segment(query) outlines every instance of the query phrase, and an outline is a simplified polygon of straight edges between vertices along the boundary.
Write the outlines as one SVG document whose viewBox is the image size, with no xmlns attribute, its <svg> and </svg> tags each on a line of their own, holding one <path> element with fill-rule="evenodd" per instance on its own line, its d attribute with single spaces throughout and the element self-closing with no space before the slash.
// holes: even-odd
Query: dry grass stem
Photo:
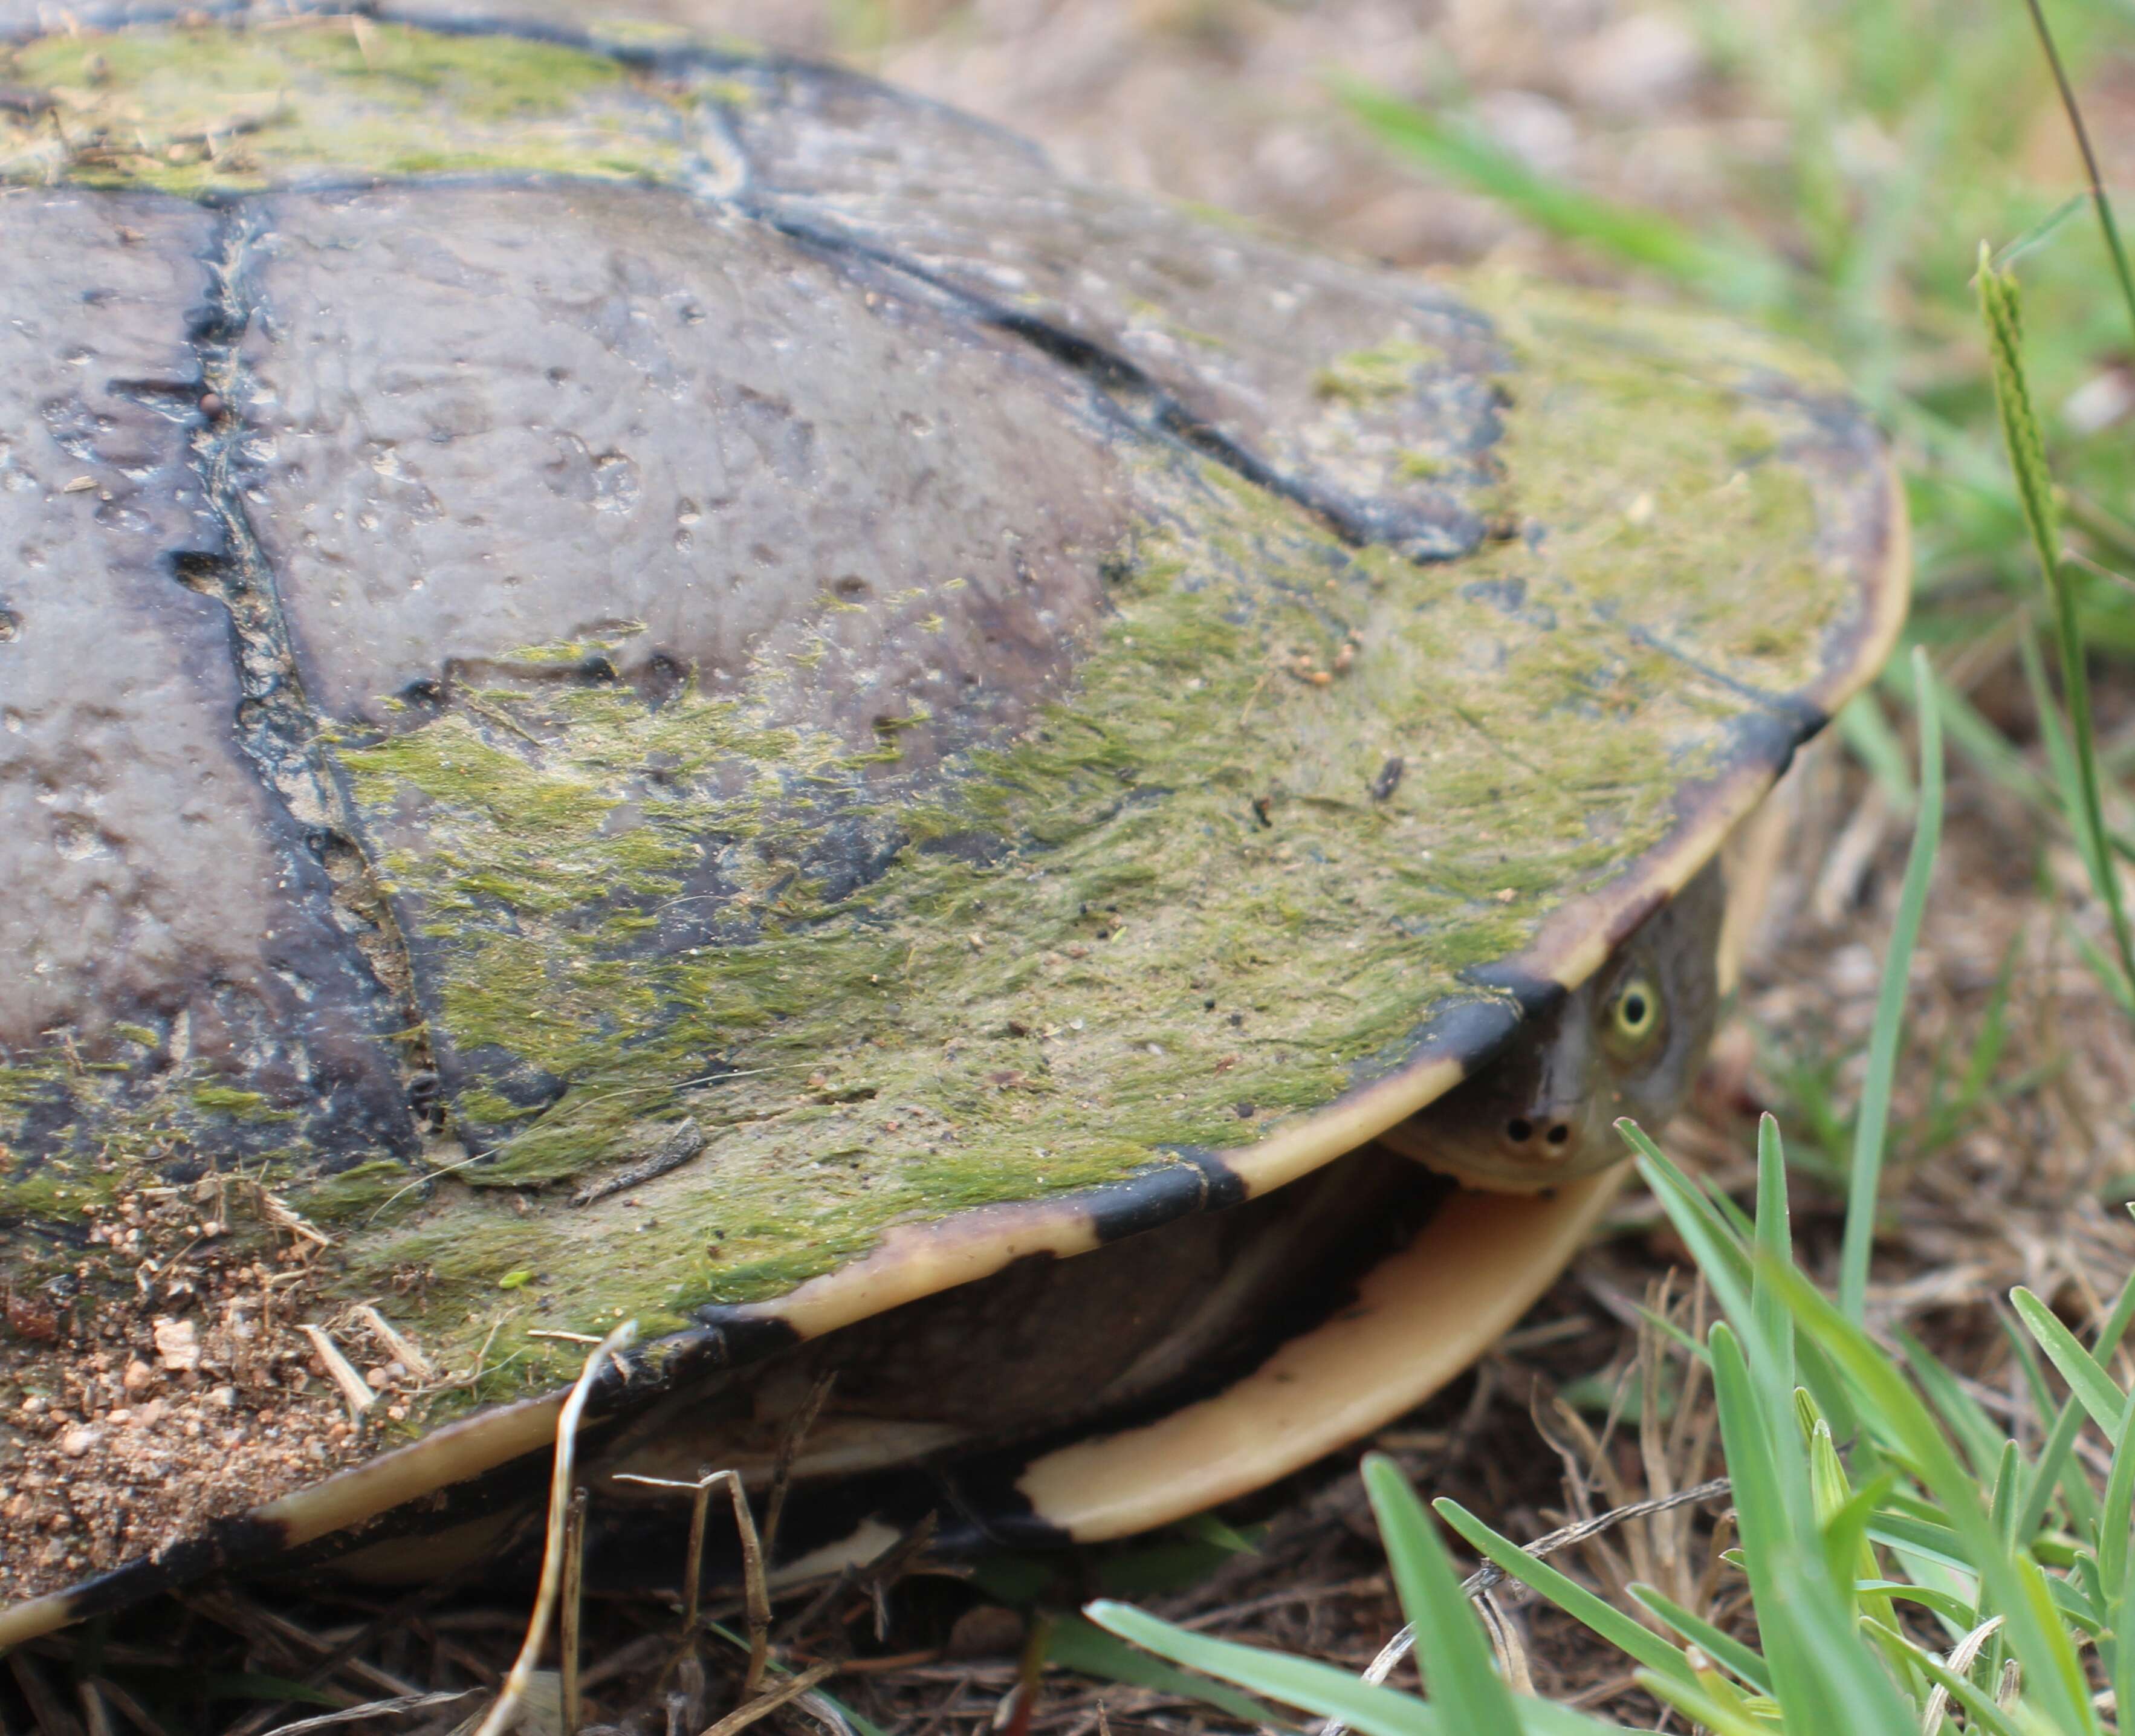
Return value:
<svg viewBox="0 0 2135 1736">
<path fill-rule="evenodd" d="M 692 1501 L 682 1588 L 682 1631 L 685 1646 L 695 1632 L 700 1612 L 704 1548 L 708 1523 L 709 1497 L 715 1475 L 709 1468 L 701 1467 Z M 738 1492 L 738 1477 L 731 1478 Z"/>
<path fill-rule="evenodd" d="M 30 1657 L 18 1651 L 7 1657 L 8 1666 L 42 1736 L 82 1736 L 81 1725 L 52 1690 L 40 1669 Z"/>
<path fill-rule="evenodd" d="M 333 1239 L 291 1208 L 263 1185 L 254 1183 L 254 1192 L 257 1208 L 265 1221 L 316 1246 L 323 1247 L 333 1245 Z"/>
<path fill-rule="evenodd" d="M 793 1471 L 799 1452 L 837 1381 L 835 1369 L 820 1375 L 801 1406 L 790 1419 L 782 1436 L 767 1493 L 762 1535 L 762 1552 L 767 1563 L 775 1559 L 777 1538 Z"/>
<path fill-rule="evenodd" d="M 201 1593 L 189 1600 L 191 1607 L 214 1621 L 240 1633 L 294 1671 L 311 1670 L 317 1683 L 337 1673 L 389 1697 L 403 1697 L 423 1691 L 419 1686 L 371 1661 L 340 1652 L 326 1640 L 283 1614 L 265 1608 L 230 1589 Z"/>
<path fill-rule="evenodd" d="M 109 1709 L 96 1685 L 92 1680 L 78 1683 L 78 1696 L 81 1703 L 87 1736 L 115 1736 Z"/>
<path fill-rule="evenodd" d="M 298 1331 L 309 1341 L 328 1374 L 347 1404 L 353 1417 L 360 1420 L 379 1397 L 325 1330 L 314 1324 L 306 1323 L 298 1325 Z"/>
<path fill-rule="evenodd" d="M 754 1695 L 761 1685 L 768 1661 L 771 1607 L 763 1557 L 746 1492 L 738 1472 L 724 1470 L 704 1472 L 695 1483 L 622 1472 L 616 1480 L 652 1487 L 690 1491 L 693 1497 L 690 1555 L 685 1569 L 685 1641 L 695 1632 L 702 1552 L 710 1490 L 724 1483 L 731 1495 L 743 1570 L 744 1608 L 749 1637 L 749 1660 L 743 1689 L 744 1695 Z"/>
<path fill-rule="evenodd" d="M 143 1706 L 130 1690 L 106 1677 L 99 1676 L 93 1679 L 94 1686 L 105 1701 L 144 1736 L 168 1736 L 165 1727 Z"/>
<path fill-rule="evenodd" d="M 731 1736 L 802 1696 L 835 1671 L 835 1664 L 818 1664 L 711 1724 L 702 1733 L 702 1736 Z"/>
<path fill-rule="evenodd" d="M 1968 1676 L 1988 1639 L 2003 1625 L 2004 1618 L 1998 1615 L 1971 1630 L 1947 1656 L 1944 1665 L 1953 1676 Z M 1924 1707 L 1921 1727 L 1924 1736 L 1933 1736 L 1940 1729 L 1950 1698 L 1946 1686 L 1936 1685 Z"/>
<path fill-rule="evenodd" d="M 559 1685 L 564 1736 L 576 1736 L 581 1719 L 581 1685 L 579 1676 L 582 1639 L 583 1555 L 588 1500 L 588 1492 L 581 1487 L 573 1492 L 566 1514 L 559 1630 Z"/>
<path fill-rule="evenodd" d="M 1513 1622 L 1491 1592 L 1485 1590 L 1475 1595 L 1474 1602 L 1506 1681 L 1515 1693 L 1531 1696 L 1536 1691 L 1525 1649 Z"/>
<path fill-rule="evenodd" d="M 356 1307 L 351 1317 L 364 1326 L 386 1351 L 390 1360 L 400 1361 L 417 1380 L 426 1384 L 434 1377 L 434 1366 L 417 1344 L 390 1323 L 373 1304 L 366 1303 Z"/>
<path fill-rule="evenodd" d="M 1724 1475 L 1663 1497 L 1637 1501 L 1556 1530 L 1526 1546 L 1531 1555 L 1546 1556 L 1570 1545 L 1583 1542 L 1620 1524 L 1716 1498 L 1731 1492 L 1731 1480 Z M 1501 1582 L 1507 1575 L 1493 1564 L 1486 1564 L 1463 1582 L 1463 1590 L 1472 1596 Z"/>
<path fill-rule="evenodd" d="M 453 1690 L 422 1693 L 368 1702 L 275 1727 L 271 1736 L 304 1736 L 308 1733 L 383 1717 L 396 1717 L 412 1713 L 435 1709 L 456 1704 L 481 1691 L 476 1688 Z"/>
<path fill-rule="evenodd" d="M 533 1672 L 559 1593 L 565 1522 L 574 1475 L 576 1437 L 579 1421 L 603 1363 L 633 1339 L 636 1322 L 627 1320 L 612 1331 L 592 1352 L 559 1415 L 541 1574 L 525 1639 L 496 1700 L 476 1732 L 476 1736 L 500 1736 L 511 1726 Z"/>
</svg>

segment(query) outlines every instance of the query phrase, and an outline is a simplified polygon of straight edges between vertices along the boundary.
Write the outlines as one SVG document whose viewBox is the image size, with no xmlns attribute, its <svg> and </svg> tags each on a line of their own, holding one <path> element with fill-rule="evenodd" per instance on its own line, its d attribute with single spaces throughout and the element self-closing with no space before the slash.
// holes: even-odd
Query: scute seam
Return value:
<svg viewBox="0 0 2135 1736">
<path fill-rule="evenodd" d="M 189 335 L 204 384 L 203 423 L 192 444 L 204 500 L 220 538 L 218 551 L 173 555 L 177 582 L 222 603 L 230 617 L 232 665 L 240 697 L 235 720 L 237 744 L 264 786 L 294 819 L 330 881 L 333 921 L 396 1008 L 404 1036 L 394 1057 L 403 1086 L 414 1096 L 434 1068 L 424 1022 L 415 1003 L 409 949 L 361 844 L 347 791 L 320 742 L 320 720 L 305 693 L 276 576 L 252 525 L 244 499 L 245 442 L 250 430 L 243 413 L 252 388 L 240 346 L 258 310 L 247 278 L 248 256 L 260 228 L 259 213 L 249 201 L 234 201 L 219 210 L 213 255 L 207 259 L 211 300 L 192 317 Z"/>
<path fill-rule="evenodd" d="M 1247 483 L 1305 510 L 1351 546 L 1387 546 L 1416 561 L 1455 560 L 1473 552 L 1483 542 L 1487 529 L 1480 515 L 1452 505 L 1431 532 L 1420 534 L 1416 525 L 1387 525 L 1371 504 L 1283 471 L 1188 407 L 1139 365 L 1092 340 L 975 292 L 892 251 L 808 222 L 780 208 L 775 192 L 769 198 L 749 193 L 734 200 L 738 207 L 795 242 L 835 261 L 857 260 L 919 283 L 980 322 L 1015 336 L 1092 384 L 1131 424 L 1150 434 L 1170 438 L 1220 464 Z"/>
</svg>

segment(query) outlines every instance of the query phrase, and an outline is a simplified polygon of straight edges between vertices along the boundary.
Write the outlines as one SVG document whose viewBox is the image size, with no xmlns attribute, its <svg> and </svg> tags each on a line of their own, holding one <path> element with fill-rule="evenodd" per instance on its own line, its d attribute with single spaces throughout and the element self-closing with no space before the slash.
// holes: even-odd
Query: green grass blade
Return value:
<svg viewBox="0 0 2135 1736">
<path fill-rule="evenodd" d="M 1976 1625 L 1982 1604 L 1977 1591 L 1978 1574 L 1973 1549 L 1949 1527 L 1929 1525 L 1886 1511 L 1872 1516 L 1867 1530 L 1871 1539 L 1890 1548 L 1906 1561 L 1909 1569 L 1930 1564 L 1950 1570 L 1973 1594 L 1966 1604 L 1965 1627 Z M 2049 1576 L 2042 1579 L 2047 1599 L 2070 1621 L 2079 1626 L 2096 1626 L 2096 1598 L 2064 1578 Z M 2034 1544 L 2032 1554 L 2041 1553 L 2040 1545 Z"/>
<path fill-rule="evenodd" d="M 1123 1640 L 1077 1616 L 1056 1617 L 1047 1645 L 1047 1660 L 1092 1676 L 1193 1698 L 1249 1724 L 1289 1728 L 1251 1696 L 1218 1682 L 1191 1673 L 1126 1644 Z"/>
<path fill-rule="evenodd" d="M 2096 1557 L 2090 1550 L 2064 1546 L 2053 1552 L 2065 1559 L 2045 1564 L 2062 1566 L 2060 1575 L 2050 1575 L 2047 1583 L 2053 1591 L 2056 1604 L 2074 1627 L 2093 1637 L 2099 1635 L 2109 1626 L 2110 1616 Z"/>
<path fill-rule="evenodd" d="M 1909 815 L 1915 799 L 1912 771 L 1902 742 L 1871 689 L 1857 694 L 1842 707 L 1833 721 L 1847 747 L 1874 776 L 1895 813 Z"/>
<path fill-rule="evenodd" d="M 2109 1439 L 2118 1435 L 2128 1406 L 2128 1396 L 2104 1370 L 2092 1355 L 2035 1294 L 2019 1285 L 2010 1293 L 2011 1302 L 2031 1336 L 2070 1386 L 2071 1392 Z"/>
<path fill-rule="evenodd" d="M 1872 1580 L 1864 1582 L 1857 1589 L 1864 1593 L 1873 1593 L 1892 1602 L 1909 1602 L 1929 1610 L 1959 1636 L 1968 1630 L 1976 1613 L 1972 1603 L 1942 1589 L 1900 1581 Z"/>
<path fill-rule="evenodd" d="M 1845 1508 L 1853 1495 L 1828 1424 L 1818 1417 L 1808 1438 L 1809 1476 L 1818 1529 L 1828 1535 L 1831 1523 Z M 1832 1564 L 1837 1569 L 1833 1582 L 1848 1591 L 1859 1570 L 1853 1559 Z"/>
<path fill-rule="evenodd" d="M 1982 243 L 1978 277 L 1979 303 L 1987 336 L 1996 400 L 2007 453 L 2054 619 L 2069 725 L 2078 765 L 2077 808 L 2093 839 L 2106 837 L 2084 638 L 2075 592 L 2064 570 L 2058 510 L 2023 365 L 2021 311 L 2015 278 L 1995 271 Z M 2120 962 L 2131 992 L 2135 994 L 2135 938 L 2116 876 L 2102 854 L 2092 865 L 2094 888 L 2107 909 Z M 2124 271 L 2114 235 L 2115 263 Z M 2100 205 L 2110 227 L 2109 206 Z"/>
<path fill-rule="evenodd" d="M 2116 1696 L 2116 1706 L 2120 1709 L 2135 1708 L 2135 1632 L 2131 1632 L 2130 1617 L 2135 1614 L 2135 1552 L 2132 1552 L 2123 1569 L 2113 1603 L 2107 1613 L 2113 1640 L 2107 1655 L 2109 1679 Z"/>
<path fill-rule="evenodd" d="M 2135 328 L 2135 279 L 2119 235 L 2114 213 L 2078 102 L 2040 1 L 2026 0 L 2027 7 L 2088 176 L 2088 195 L 2094 205 L 2107 251 L 2114 269 L 2132 326 Z"/>
<path fill-rule="evenodd" d="M 2016 1724 L 1996 1705 L 1996 1702 L 1965 1678 L 1951 1671 L 1944 1662 L 1931 1651 L 1893 1631 L 1892 1638 L 1910 1653 L 1917 1667 L 1933 1681 L 1946 1689 L 1952 1698 L 1965 1709 L 1975 1729 L 1991 1736 L 2043 1736 L 2036 1725 Z"/>
<path fill-rule="evenodd" d="M 2069 812 L 2059 791 L 2033 769 L 2018 749 L 1963 694 L 1937 677 L 1933 678 L 1939 708 L 1949 740 L 1967 761 L 2021 800 L 2039 817 L 2058 824 L 2070 824 Z M 1881 676 L 1881 684 L 1910 700 L 1915 691 L 1909 659 L 1892 659 Z M 2135 837 L 2112 830 L 2108 835 L 2112 849 L 2124 858 L 2135 860 Z"/>
<path fill-rule="evenodd" d="M 1961 1445 L 1976 1474 L 1984 1482 L 1996 1476 L 2007 1437 L 1963 1388 L 1947 1367 L 1910 1334 L 1897 1330 L 1892 1334 L 1905 1356 L 1916 1383 Z"/>
<path fill-rule="evenodd" d="M 1365 1681 L 1337 1666 L 1215 1638 L 1174 1626 L 1129 1605 L 1101 1599 L 1087 1606 L 1084 1613 L 1097 1627 L 1176 1663 L 1320 1717 L 1339 1719 L 1363 1736 L 1476 1736 L 1484 1729 L 1499 1736 L 1624 1736 L 1624 1728 L 1522 1695 L 1513 1700 L 1510 1723 L 1477 1726 L 1457 1721 L 1442 1709 L 1401 1690 Z"/>
<path fill-rule="evenodd" d="M 1723 1322 L 1709 1332 L 1713 1385 L 1725 1456 L 1731 1473 L 1745 1564 L 1759 1618 L 1760 1638 L 1776 1700 L 1800 1717 L 1803 1729 L 1837 1729 L 1844 1709 L 1834 1702 L 1814 1650 L 1801 1632 L 1799 1613 L 1819 1589 L 1828 1590 L 1819 1562 L 1805 1568 L 1803 1557 L 1814 1558 L 1817 1535 L 1799 1432 L 1794 1421 L 1791 1391 L 1771 1395 L 1754 1378 L 1741 1342 Z"/>
<path fill-rule="evenodd" d="M 1432 1504 L 1444 1521 L 1481 1555 L 1618 1650 L 1656 1671 L 1694 1685 L 1696 1676 L 1678 1650 L 1631 1618 L 1516 1543 L 1499 1534 L 1453 1501 L 1441 1498 Z"/>
<path fill-rule="evenodd" d="M 2089 874 L 2096 881 L 2104 861 L 2103 840 L 2086 810 L 2083 797 L 2081 762 L 2061 719 L 2027 612 L 2017 618 L 2017 646 L 2039 723 L 2041 741 L 2061 811 Z"/>
<path fill-rule="evenodd" d="M 1639 1303 L 1634 1306 L 1638 1317 L 1685 1355 L 1702 1363 L 1709 1364 L 1709 1355 L 1704 1345 L 1677 1323 L 1663 1318 L 1646 1305 Z"/>
<path fill-rule="evenodd" d="M 1405 1614 L 1416 1633 L 1416 1654 L 1431 1700 L 1462 1729 L 1485 1729 L 1515 1728 L 1511 1692 L 1497 1673 L 1489 1639 L 1464 1593 L 1432 1520 L 1396 1463 L 1376 1453 L 1363 1459 L 1362 1472 Z"/>
<path fill-rule="evenodd" d="M 1769 1695 L 1771 1690 L 1769 1671 L 1763 1659 L 1755 1650 L 1678 1604 L 1650 1585 L 1634 1584 L 1627 1588 L 1631 1596 L 1689 1643 L 1694 1644 L 1755 1693 Z"/>
<path fill-rule="evenodd" d="M 1991 260 L 1994 268 L 2005 273 L 2019 259 L 2038 249 L 2083 210 L 2089 201 L 2088 193 L 2078 192 L 2069 196 L 2049 215 L 1994 252 Z"/>
<path fill-rule="evenodd" d="M 1699 1240 L 1693 1249 L 1703 1274 L 1732 1314 L 1743 1322 L 1755 1319 L 1750 1303 L 1754 1263 L 1739 1233 L 1698 1186 L 1668 1158 L 1635 1122 L 1621 1118 L 1614 1125 L 1638 1156 L 1640 1168 L 1664 1207 L 1677 1221 L 1678 1232 L 1687 1236 L 1693 1228 Z"/>
<path fill-rule="evenodd" d="M 1767 1258 L 1752 1269 L 1751 1310 L 1760 1337 L 1774 1351 L 1783 1379 L 1790 1385 L 1794 1378 L 1794 1332 L 1784 1300 L 1773 1292 L 1763 1274 L 1769 1265 L 1792 1265 L 1791 1230 L 1784 1149 L 1777 1119 L 1769 1111 L 1760 1118 L 1757 1149 L 1757 1207 L 1754 1232 L 1755 1245 Z"/>
<path fill-rule="evenodd" d="M 1783 299 L 1789 274 L 1779 261 L 1746 245 L 1724 246 L 1708 241 L 1658 213 L 1612 203 L 1538 172 L 1518 157 L 1478 133 L 1358 80 L 1337 76 L 1333 85 L 1343 104 L 1386 145 L 1451 181 L 1500 201 L 1530 222 L 1558 237 L 1595 245 L 1624 263 L 1654 270 L 1737 307 L 1773 307 Z"/>
<path fill-rule="evenodd" d="M 1916 1719 L 1875 1654 L 1861 1642 L 1861 1626 L 1849 1609 L 1823 1593 L 1825 1587 L 1819 1571 L 1814 1579 L 1798 1581 L 1790 1615 L 1801 1633 L 1803 1647 L 1816 1666 L 1818 1688 L 1827 1710 L 1820 1714 L 1808 1706 L 1798 1726 L 1804 1731 L 1846 1731 L 1848 1736 L 1915 1736 Z M 1785 1702 L 1789 1724 L 1794 1724 L 1794 1705 Z"/>
<path fill-rule="evenodd" d="M 1886 1510 L 1872 1516 L 1867 1529 L 1870 1538 L 1877 1543 L 1939 1563 L 1976 1579 L 1978 1572 L 1965 1542 L 1953 1529 Z"/>
<path fill-rule="evenodd" d="M 1083 1613 L 1096 1627 L 1177 1664 L 1323 1718 L 1337 1718 L 1365 1736 L 1466 1736 L 1466 1732 L 1411 1695 L 1368 1682 L 1336 1666 L 1281 1654 L 1184 1630 L 1126 1604 L 1102 1599 L 1087 1605 Z"/>
<path fill-rule="evenodd" d="M 1875 1016 L 1849 1174 L 1847 1211 L 1841 1250 L 1839 1306 L 1847 1318 L 1857 1323 L 1862 1318 L 1898 1045 L 1903 1023 L 1911 959 L 1916 943 L 1941 832 L 1944 784 L 1940 718 L 1924 650 L 1915 646 L 1912 656 L 1922 744 L 1918 813 Z"/>
<path fill-rule="evenodd" d="M 2018 1444 L 2013 1439 L 2003 1442 L 2003 1449 L 1990 1487 L 1988 1508 L 1990 1522 L 2002 1538 L 2006 1545 L 2013 1549 L 2019 1545 L 2014 1526 L 2021 1461 Z"/>
<path fill-rule="evenodd" d="M 2079 1401 L 2071 1398 L 2060 1409 L 2031 1468 L 2016 1518 L 2017 1535 L 2028 1537 L 2035 1534 L 2045 1520 L 2055 1492 L 2070 1462 L 2073 1447 L 2086 1413 Z M 2070 1514 L 2080 1521 L 2084 1516 L 2077 1511 L 2079 1497 L 2070 1500 Z M 2079 1469 L 2070 1481 L 2080 1483 L 2087 1493 L 2089 1487 Z"/>
<path fill-rule="evenodd" d="M 1853 1492 L 1827 1518 L 1824 1526 L 1828 1555 L 1835 1579 L 1841 1579 L 1849 1596 L 1857 1594 L 1860 1584 L 1876 1579 L 1879 1569 L 1868 1536 L 1869 1525 L 1895 1478 L 1887 1472 Z"/>
<path fill-rule="evenodd" d="M 1684 1688 L 1679 1682 L 1640 1671 L 1636 1678 L 1639 1686 L 1714 1736 L 1773 1736 L 1771 1725 L 1734 1710 L 1708 1693 Z"/>
<path fill-rule="evenodd" d="M 1635 1124 L 1624 1118 L 1615 1126 L 1638 1155 L 1639 1171 L 1687 1245 L 1727 1318 L 1748 1332 L 1752 1358 L 1774 1395 L 1791 1395 L 1797 1372 L 1836 1431 L 1851 1436 L 1859 1426 L 1856 1405 L 1821 1352 L 1812 1344 L 1794 1341 L 1790 1332 L 1782 1340 L 1792 1345 L 1793 1371 L 1789 1371 L 1779 1346 L 1769 1344 L 1755 1328 L 1753 1263 L 1743 1240 L 1707 1193 L 1682 1173 Z"/>
<path fill-rule="evenodd" d="M 2084 1412 L 2080 1401 L 2072 1396 L 2060 1410 L 2036 1462 L 2020 1521 L 2020 1535 L 2034 1534 L 2044 1520 L 2055 1487 L 2060 1486 Z M 2131 1323 L 2135 1322 L 2135 1274 L 2123 1287 L 2089 1355 L 2102 1367 L 2118 1349 Z M 2095 1498 L 2079 1468 L 2065 1479 L 2068 1511 L 2079 1523 L 2096 1521 Z M 2018 1339 L 2017 1350 L 2028 1356 L 2028 1347 Z"/>
<path fill-rule="evenodd" d="M 2101 1579 L 2107 1587 L 2123 1584 L 2131 1554 L 2130 1541 L 2131 1509 L 2135 1509 L 2135 1406 L 2131 1406 L 2112 1434 L 2115 1444 L 2099 1517 L 2097 1555 Z"/>
<path fill-rule="evenodd" d="M 2012 1648 L 2024 1666 L 2028 1692 L 2060 1730 L 2095 1736 L 2099 1728 L 2079 1660 L 2060 1619 L 2051 1593 L 2034 1561 L 2007 1548 L 1981 1502 L 1978 1482 L 1958 1458 L 1925 1405 L 1910 1390 L 1888 1358 L 1857 1326 L 1796 1274 L 1781 1269 L 1774 1277 L 1788 1297 L 1799 1327 L 1823 1344 L 1864 1392 L 1872 1395 L 1880 1415 L 1898 1431 L 1917 1473 L 1936 1498 L 1997 1612 L 2004 1616 Z"/>
<path fill-rule="evenodd" d="M 2064 930 L 2088 966 L 2122 1011 L 2135 1018 L 2135 979 L 2126 978 L 2118 961 L 2108 957 L 2091 939 L 2079 930 L 2064 926 Z"/>
</svg>

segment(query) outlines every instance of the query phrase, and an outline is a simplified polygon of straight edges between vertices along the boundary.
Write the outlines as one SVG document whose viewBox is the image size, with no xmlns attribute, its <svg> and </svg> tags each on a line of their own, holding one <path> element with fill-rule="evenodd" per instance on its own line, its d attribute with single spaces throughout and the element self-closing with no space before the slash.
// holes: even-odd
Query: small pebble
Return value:
<svg viewBox="0 0 2135 1736">
<path fill-rule="evenodd" d="M 153 1323 L 153 1337 L 160 1362 L 166 1370 L 174 1372 L 195 1372 L 199 1367 L 201 1355 L 197 1329 L 191 1321 L 159 1316 Z"/>
</svg>

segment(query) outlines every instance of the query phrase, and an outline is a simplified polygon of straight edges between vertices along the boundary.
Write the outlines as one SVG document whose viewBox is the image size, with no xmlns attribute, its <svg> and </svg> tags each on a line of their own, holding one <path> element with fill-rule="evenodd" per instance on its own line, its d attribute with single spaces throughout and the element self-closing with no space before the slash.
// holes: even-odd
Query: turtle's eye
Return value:
<svg viewBox="0 0 2135 1736">
<path fill-rule="evenodd" d="M 1641 974 L 1628 978 L 1615 994 L 1609 1007 L 1607 1035 L 1613 1045 L 1624 1052 L 1636 1052 L 1648 1044 L 1660 1028 L 1662 1011 L 1658 988 L 1651 979 Z"/>
</svg>

